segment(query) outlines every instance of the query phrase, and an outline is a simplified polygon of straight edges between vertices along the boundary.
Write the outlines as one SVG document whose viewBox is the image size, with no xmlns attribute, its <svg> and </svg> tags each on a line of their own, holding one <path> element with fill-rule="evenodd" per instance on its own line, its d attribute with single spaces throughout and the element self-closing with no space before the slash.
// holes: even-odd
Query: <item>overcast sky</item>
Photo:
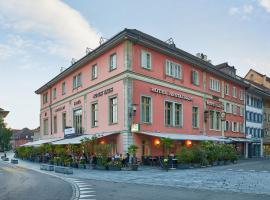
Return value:
<svg viewBox="0 0 270 200">
<path fill-rule="evenodd" d="M 270 0 L 228 0 L 224 1 L 204 0 L 168 0 L 164 1 L 154 0 L 116 0 L 112 1 L 98 0 L 68 0 L 64 1 L 56 0 L 9 0 L 0 2 L 0 107 L 10 111 L 6 121 L 11 128 L 21 128 L 26 127 L 35 128 L 39 126 L 39 97 L 33 92 L 60 72 L 60 67 L 68 67 L 72 58 L 78 59 L 84 55 L 86 47 L 96 48 L 98 44 L 100 35 L 108 39 L 125 28 L 135 28 L 165 41 L 172 36 L 177 47 L 194 54 L 201 52 L 207 54 L 214 64 L 225 62 L 235 66 L 239 75 L 244 76 L 251 67 L 270 77 Z"/>
</svg>

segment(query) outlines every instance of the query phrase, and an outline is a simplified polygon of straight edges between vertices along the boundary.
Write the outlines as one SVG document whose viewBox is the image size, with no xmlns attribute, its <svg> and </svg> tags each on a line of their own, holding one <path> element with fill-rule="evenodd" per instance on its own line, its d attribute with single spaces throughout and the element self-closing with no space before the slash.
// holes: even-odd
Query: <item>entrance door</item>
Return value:
<svg viewBox="0 0 270 200">
<path fill-rule="evenodd" d="M 75 129 L 75 134 L 82 134 L 82 109 L 77 109 L 79 110 L 74 110 L 73 117 L 73 126 Z"/>
</svg>

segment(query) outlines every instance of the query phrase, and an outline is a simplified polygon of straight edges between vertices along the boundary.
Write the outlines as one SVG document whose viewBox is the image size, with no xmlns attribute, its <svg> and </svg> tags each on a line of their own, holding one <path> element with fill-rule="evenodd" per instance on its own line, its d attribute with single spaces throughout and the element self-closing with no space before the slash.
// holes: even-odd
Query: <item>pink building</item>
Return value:
<svg viewBox="0 0 270 200">
<path fill-rule="evenodd" d="M 57 138 L 65 138 L 65 128 L 72 126 L 75 130 L 74 137 L 81 135 L 100 135 L 100 142 L 111 144 L 112 148 L 112 154 L 116 152 L 125 153 L 130 144 L 136 144 L 139 148 L 139 154 L 144 156 L 151 155 L 160 155 L 159 137 L 169 137 L 175 140 L 175 147 L 174 151 L 178 151 L 182 146 L 205 140 L 222 141 L 229 139 L 237 144 L 241 152 L 245 150 L 242 141 L 245 137 L 244 108 L 244 95 L 246 84 L 236 76 L 234 68 L 226 64 L 215 66 L 203 59 L 176 48 L 174 44 L 167 43 L 134 29 L 125 29 L 82 58 L 36 91 L 40 95 L 41 103 L 40 119 L 42 139 Z M 224 73 L 224 70 L 229 70 L 230 74 Z"/>
</svg>

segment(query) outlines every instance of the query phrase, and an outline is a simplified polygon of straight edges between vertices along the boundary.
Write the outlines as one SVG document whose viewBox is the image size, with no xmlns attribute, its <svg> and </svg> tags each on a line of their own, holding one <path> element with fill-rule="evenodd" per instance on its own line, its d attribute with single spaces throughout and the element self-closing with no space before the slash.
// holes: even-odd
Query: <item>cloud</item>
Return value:
<svg viewBox="0 0 270 200">
<path fill-rule="evenodd" d="M 98 46 L 100 35 L 86 20 L 79 12 L 59 0 L 26 0 L 22 1 L 16 0 L 9 0 L 7 1 L 0 1 L 0 12 L 2 16 L 0 18 L 0 25 L 2 28 L 11 29 L 21 34 L 23 33 L 32 34 L 36 37 L 40 37 L 40 43 L 47 46 L 49 53 L 55 53 L 70 59 L 74 57 L 80 58 L 84 53 L 86 47 L 94 48 Z"/>
<path fill-rule="evenodd" d="M 241 18 L 245 19 L 247 16 L 248 15 L 252 13 L 254 9 L 254 7 L 253 6 L 249 4 L 246 4 L 241 7 L 230 7 L 229 10 L 229 14 L 232 15 L 239 15 L 243 17 Z"/>
<path fill-rule="evenodd" d="M 254 8 L 253 7 L 252 5 L 244 5 L 243 8 L 243 12 L 247 14 L 251 14 L 252 13 Z"/>
<path fill-rule="evenodd" d="M 260 5 L 268 12 L 270 13 L 270 0 L 258 0 Z"/>
</svg>

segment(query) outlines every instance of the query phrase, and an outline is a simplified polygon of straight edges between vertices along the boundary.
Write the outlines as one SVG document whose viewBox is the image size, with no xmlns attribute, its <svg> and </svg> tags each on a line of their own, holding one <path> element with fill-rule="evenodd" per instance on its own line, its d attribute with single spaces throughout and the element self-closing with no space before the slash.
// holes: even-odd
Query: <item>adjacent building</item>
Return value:
<svg viewBox="0 0 270 200">
<path fill-rule="evenodd" d="M 2 119 L 6 117 L 8 115 L 9 111 L 3 110 L 5 109 L 0 108 L 0 119 Z"/>
<path fill-rule="evenodd" d="M 270 93 L 270 78 L 258 72 L 251 68 L 245 77 L 246 81 L 247 80 L 256 88 L 258 88 L 254 90 L 258 90 L 263 91 L 264 95 L 260 95 L 260 99 L 262 100 L 262 108 L 260 108 L 260 112 L 262 112 L 263 118 L 261 123 L 260 121 L 260 128 L 262 125 L 262 135 L 261 133 L 263 140 L 263 152 L 265 156 L 270 156 L 270 98 L 268 94 Z M 252 132 L 250 131 L 255 129 L 250 129 L 247 131 Z"/>
<path fill-rule="evenodd" d="M 34 131 L 27 128 L 24 128 L 20 130 L 14 129 L 13 128 L 12 133 L 11 142 L 10 142 L 13 149 L 15 149 L 15 148 L 25 144 L 29 142 L 32 142 L 33 140 Z"/>
<path fill-rule="evenodd" d="M 65 139 L 69 134 L 73 137 L 94 135 L 98 136 L 101 143 L 111 144 L 111 153 L 126 153 L 129 145 L 136 144 L 139 148 L 139 155 L 144 156 L 161 155 L 160 137 L 168 137 L 174 139 L 174 153 L 184 146 L 207 140 L 225 142 L 233 142 L 241 155 L 247 154 L 247 144 L 248 140 L 245 133 L 245 89 L 250 86 L 237 76 L 234 68 L 225 63 L 217 66 L 213 65 L 203 54 L 193 55 L 177 48 L 173 42 L 165 42 L 134 29 L 125 29 L 79 60 L 40 88 L 36 92 L 40 97 L 41 108 L 40 113 L 40 130 L 42 139 L 47 140 L 53 138 L 62 144 L 69 143 L 72 139 Z"/>
</svg>

